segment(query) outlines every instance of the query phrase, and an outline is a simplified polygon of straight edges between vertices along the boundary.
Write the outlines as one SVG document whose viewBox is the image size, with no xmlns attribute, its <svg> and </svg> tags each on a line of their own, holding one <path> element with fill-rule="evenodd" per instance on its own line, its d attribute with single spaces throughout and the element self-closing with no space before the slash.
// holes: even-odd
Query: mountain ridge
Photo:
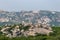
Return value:
<svg viewBox="0 0 60 40">
<path fill-rule="evenodd" d="M 60 26 L 60 12 L 56 11 L 43 10 L 39 10 L 35 11 L 37 10 L 34 10 L 30 11 L 24 11 L 16 12 L 12 12 L 4 11 L 0 12 L 0 24 L 2 22 L 9 22 L 16 23 L 14 22 L 19 23 L 21 23 L 23 21 L 28 22 L 37 23 L 41 21 L 41 19 L 44 20 L 51 20 L 50 24 L 53 25 L 55 25 Z M 9 21 L 7 21 L 7 20 L 8 20 Z"/>
</svg>

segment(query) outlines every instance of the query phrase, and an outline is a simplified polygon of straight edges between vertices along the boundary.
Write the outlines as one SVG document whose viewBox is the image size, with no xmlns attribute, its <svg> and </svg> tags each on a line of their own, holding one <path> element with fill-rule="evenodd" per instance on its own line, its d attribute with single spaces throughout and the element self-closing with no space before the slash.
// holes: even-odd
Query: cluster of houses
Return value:
<svg viewBox="0 0 60 40">
<path fill-rule="evenodd" d="M 17 25 L 13 27 L 5 26 L 7 27 L 2 27 L 2 29 L 0 30 L 2 33 L 2 35 L 6 35 L 6 37 L 11 37 L 9 38 L 14 37 L 16 37 L 27 36 L 25 37 L 30 36 L 36 36 L 38 34 L 46 35 L 49 36 L 49 33 L 53 33 L 53 31 L 51 27 L 49 26 L 51 25 L 38 23 L 37 24 L 27 23 L 22 23 L 21 25 Z M 22 27 L 30 27 L 28 29 L 26 28 L 28 30 L 24 30 Z M 22 26 L 22 25 L 23 25 L 24 26 Z M 22 29 L 21 30 L 21 28 L 22 28 Z"/>
</svg>

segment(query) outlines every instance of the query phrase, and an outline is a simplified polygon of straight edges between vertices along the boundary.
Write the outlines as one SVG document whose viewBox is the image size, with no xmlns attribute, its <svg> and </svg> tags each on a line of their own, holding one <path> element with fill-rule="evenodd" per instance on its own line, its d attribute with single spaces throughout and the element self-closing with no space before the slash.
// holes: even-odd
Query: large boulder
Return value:
<svg viewBox="0 0 60 40">
<path fill-rule="evenodd" d="M 42 34 L 49 35 L 49 33 L 53 33 L 53 31 L 42 28 L 35 28 L 31 30 L 34 31 L 36 33 Z"/>
</svg>

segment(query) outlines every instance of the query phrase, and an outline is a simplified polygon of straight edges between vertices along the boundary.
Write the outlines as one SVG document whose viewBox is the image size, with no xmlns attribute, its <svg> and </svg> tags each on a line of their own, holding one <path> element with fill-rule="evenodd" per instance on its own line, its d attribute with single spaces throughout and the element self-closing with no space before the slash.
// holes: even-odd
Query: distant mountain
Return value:
<svg viewBox="0 0 60 40">
<path fill-rule="evenodd" d="M 48 22 L 49 21 L 51 25 L 55 26 L 53 25 L 60 26 L 60 12 L 54 11 L 41 10 L 35 11 L 37 10 L 33 10 L 31 11 L 26 11 L 14 12 L 2 11 L 0 11 L 0 22 L 1 26 L 3 22 L 5 24 L 9 24 L 13 23 L 11 24 L 17 23 L 21 23 L 22 21 L 35 23 L 42 22 L 40 21 L 44 20 Z"/>
</svg>

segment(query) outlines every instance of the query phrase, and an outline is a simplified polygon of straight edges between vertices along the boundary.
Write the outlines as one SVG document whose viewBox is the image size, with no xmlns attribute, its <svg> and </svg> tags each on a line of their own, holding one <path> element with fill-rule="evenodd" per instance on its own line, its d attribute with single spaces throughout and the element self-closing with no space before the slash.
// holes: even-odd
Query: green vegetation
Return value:
<svg viewBox="0 0 60 40">
<path fill-rule="evenodd" d="M 9 38 L 2 35 L 0 35 L 0 40 L 60 40 L 60 27 L 52 27 L 54 31 L 54 33 L 49 36 L 43 35 L 39 35 L 32 37 L 34 36 L 25 37 L 23 36 L 21 37 Z M 0 32 L 0 34 L 1 34 L 1 33 Z"/>
</svg>

